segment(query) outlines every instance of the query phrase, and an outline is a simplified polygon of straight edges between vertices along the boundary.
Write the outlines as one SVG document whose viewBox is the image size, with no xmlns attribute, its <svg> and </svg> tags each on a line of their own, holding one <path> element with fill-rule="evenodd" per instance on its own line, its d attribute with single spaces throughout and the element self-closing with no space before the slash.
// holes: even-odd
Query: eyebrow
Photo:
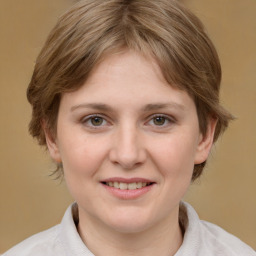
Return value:
<svg viewBox="0 0 256 256">
<path fill-rule="evenodd" d="M 75 111 L 76 109 L 83 108 L 88 108 L 95 109 L 101 111 L 109 111 L 113 109 L 109 106 L 105 104 L 99 103 L 84 103 L 86 104 L 82 104 L 76 105 L 71 107 L 71 111 Z"/>
<path fill-rule="evenodd" d="M 159 110 L 169 108 L 175 109 L 183 111 L 185 110 L 185 107 L 183 105 L 173 102 L 169 103 L 161 103 L 147 104 L 143 109 L 143 111 L 147 112 L 148 111 Z"/>
<path fill-rule="evenodd" d="M 151 111 L 164 109 L 169 108 L 171 108 L 183 111 L 185 110 L 185 107 L 183 105 L 173 102 L 169 103 L 157 103 L 149 104 L 145 105 L 142 109 L 143 112 L 147 112 Z M 71 111 L 75 111 L 76 109 L 83 108 L 88 108 L 97 110 L 102 111 L 113 111 L 113 108 L 106 104 L 100 103 L 86 103 L 77 105 L 71 107 Z"/>
</svg>

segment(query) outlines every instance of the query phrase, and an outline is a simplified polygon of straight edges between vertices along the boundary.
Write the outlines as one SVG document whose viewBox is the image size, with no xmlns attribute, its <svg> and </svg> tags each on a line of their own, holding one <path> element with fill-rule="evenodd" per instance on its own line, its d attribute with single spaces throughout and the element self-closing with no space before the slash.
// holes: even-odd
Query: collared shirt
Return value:
<svg viewBox="0 0 256 256">
<path fill-rule="evenodd" d="M 201 221 L 192 206 L 186 203 L 181 203 L 180 212 L 180 222 L 184 230 L 184 237 L 182 245 L 176 253 L 175 256 L 256 256 L 256 252 L 236 237 L 228 233 L 219 227 L 206 221 Z M 37 234 L 27 239 L 6 252 L 3 256 L 94 256 L 82 241 L 77 231 L 76 224 L 78 221 L 78 216 L 77 205 L 73 203 L 67 210 L 60 224 L 40 233 Z"/>
</svg>

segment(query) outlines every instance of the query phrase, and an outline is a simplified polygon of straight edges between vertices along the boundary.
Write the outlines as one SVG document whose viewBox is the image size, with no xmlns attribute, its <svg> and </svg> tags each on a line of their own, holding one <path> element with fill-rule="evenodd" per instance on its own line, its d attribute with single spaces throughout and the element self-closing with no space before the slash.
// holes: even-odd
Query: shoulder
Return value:
<svg viewBox="0 0 256 256">
<path fill-rule="evenodd" d="M 39 233 L 25 240 L 8 251 L 1 256 L 53 256 L 76 255 L 81 255 L 94 256 L 85 245 L 81 239 L 77 231 L 77 224 L 79 220 L 77 204 L 75 203 L 68 207 L 60 224 L 53 227 L 45 231 Z"/>
<path fill-rule="evenodd" d="M 58 236 L 60 225 L 57 225 L 47 230 L 34 235 L 30 237 L 22 242 L 18 244 L 2 255 L 3 256 L 30 256 L 34 255 L 39 256 L 53 256 L 60 255 L 57 253 L 60 253 L 62 249 L 60 243 Z"/>
<path fill-rule="evenodd" d="M 193 208 L 187 203 L 183 203 L 183 206 L 185 209 L 187 217 L 187 222 L 183 244 L 180 250 L 188 253 L 177 254 L 177 256 L 182 255 L 195 255 L 199 256 L 203 255 L 212 256 L 256 256 L 256 252 L 238 238 L 227 232 L 221 228 L 214 224 L 204 221 L 200 220 L 197 214 Z"/>
<path fill-rule="evenodd" d="M 202 230 L 202 234 L 207 238 L 206 242 L 206 246 L 210 246 L 216 253 L 220 253 L 217 255 L 232 255 L 237 256 L 241 255 L 246 256 L 256 256 L 256 252 L 238 238 L 216 225 L 205 221 L 199 221 L 201 222 L 200 229 Z"/>
</svg>

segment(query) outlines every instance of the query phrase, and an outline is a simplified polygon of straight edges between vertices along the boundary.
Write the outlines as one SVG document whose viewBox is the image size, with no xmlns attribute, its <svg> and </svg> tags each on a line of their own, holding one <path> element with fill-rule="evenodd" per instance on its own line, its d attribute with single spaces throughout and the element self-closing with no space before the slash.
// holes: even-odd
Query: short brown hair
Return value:
<svg viewBox="0 0 256 256">
<path fill-rule="evenodd" d="M 217 53 L 202 24 L 198 18 L 177 1 L 173 0 L 82 0 L 62 16 L 51 32 L 42 50 L 37 59 L 32 78 L 27 91 L 27 97 L 33 109 L 29 130 L 32 136 L 36 137 L 41 145 L 46 145 L 45 135 L 42 126 L 43 119 L 51 133 L 56 135 L 56 126 L 59 107 L 62 94 L 76 90 L 83 85 L 95 66 L 108 55 L 127 49 L 131 49 L 144 55 L 153 57 L 159 65 L 167 82 L 171 85 L 187 92 L 193 99 L 196 105 L 199 121 L 200 130 L 204 136 L 206 132 L 209 116 L 218 119 L 214 138 L 214 142 L 224 130 L 232 116 L 219 105 L 219 93 L 221 77 L 221 67 Z M 192 181 L 201 175 L 205 162 L 194 167 Z"/>
</svg>

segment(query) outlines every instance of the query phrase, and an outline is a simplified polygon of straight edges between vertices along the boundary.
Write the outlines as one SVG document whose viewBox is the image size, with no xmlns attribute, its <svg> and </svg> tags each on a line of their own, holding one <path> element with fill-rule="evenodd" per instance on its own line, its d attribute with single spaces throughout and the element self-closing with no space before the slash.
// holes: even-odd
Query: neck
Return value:
<svg viewBox="0 0 256 256">
<path fill-rule="evenodd" d="M 164 256 L 170 256 L 175 255 L 182 243 L 182 233 L 178 219 L 178 211 L 175 220 L 175 221 L 171 218 L 166 219 L 164 223 L 157 224 L 150 228 L 140 232 L 131 233 L 121 233 L 112 229 L 103 226 L 102 223 L 93 222 L 86 218 L 79 219 L 78 231 L 82 239 L 86 245 L 93 254 L 98 256 L 107 255 L 115 256 L 119 255 L 126 256 L 134 256 L 138 255 L 143 256 L 159 255 Z"/>
</svg>

